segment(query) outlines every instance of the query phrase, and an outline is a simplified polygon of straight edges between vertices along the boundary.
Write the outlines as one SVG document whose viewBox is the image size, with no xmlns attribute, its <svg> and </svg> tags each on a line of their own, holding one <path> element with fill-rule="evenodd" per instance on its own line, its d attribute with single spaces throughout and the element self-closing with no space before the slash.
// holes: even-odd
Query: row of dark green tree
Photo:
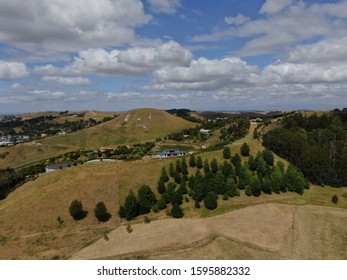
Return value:
<svg viewBox="0 0 347 280">
<path fill-rule="evenodd" d="M 264 145 L 277 154 L 286 159 L 302 171 L 305 176 L 312 182 L 321 185 L 328 185 L 338 187 L 347 184 L 347 109 L 341 110 L 336 110 L 319 116 L 316 114 L 307 115 L 300 113 L 284 118 L 282 122 L 283 127 L 270 131 L 264 135 L 263 140 Z"/>
<path fill-rule="evenodd" d="M 157 198 L 154 191 L 147 185 L 142 185 L 138 191 L 137 196 L 131 191 L 125 200 L 124 204 L 120 206 L 119 213 L 119 217 L 131 220 L 140 215 L 149 213 L 151 210 L 156 211 L 167 209 L 167 213 L 175 217 L 182 217 L 184 213 L 181 206 L 185 201 L 188 202 L 192 199 L 195 203 L 195 208 L 200 208 L 202 202 L 207 209 L 213 210 L 218 207 L 218 198 L 222 197 L 225 201 L 232 197 L 240 195 L 240 190 L 244 190 L 246 195 L 251 196 L 259 196 L 263 193 L 270 194 L 290 191 L 302 194 L 309 186 L 308 182 L 300 171 L 296 170 L 291 164 L 287 169 L 281 161 L 274 165 L 274 156 L 272 152 L 266 149 L 255 156 L 249 155 L 249 148 L 247 144 L 243 144 L 240 151 L 245 158 L 242 164 L 241 156 L 237 153 L 231 156 L 230 148 L 226 146 L 223 151 L 224 162 L 220 162 L 215 158 L 210 161 L 199 156 L 191 155 L 187 164 L 186 158 L 177 159 L 175 163 L 171 162 L 168 167 L 163 167 L 157 184 L 157 192 L 160 196 Z"/>
</svg>

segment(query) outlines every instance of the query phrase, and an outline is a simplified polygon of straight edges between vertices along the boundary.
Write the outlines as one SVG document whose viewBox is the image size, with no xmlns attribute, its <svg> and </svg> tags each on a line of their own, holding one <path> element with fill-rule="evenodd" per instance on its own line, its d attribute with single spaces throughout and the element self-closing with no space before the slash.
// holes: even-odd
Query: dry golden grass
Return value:
<svg viewBox="0 0 347 280">
<path fill-rule="evenodd" d="M 115 233 L 125 231 L 116 213 L 120 204 L 123 203 L 130 189 L 136 190 L 143 184 L 148 184 L 155 188 L 162 166 L 168 166 L 177 159 L 155 160 L 146 157 L 142 160 L 130 162 L 97 162 L 61 170 L 40 176 L 37 180 L 27 183 L 12 193 L 4 200 L 0 201 L 0 256 L 4 259 L 32 259 L 69 258 L 98 239 L 103 238 L 104 233 L 115 229 Z M 227 259 L 232 258 L 259 258 L 263 259 L 290 258 L 326 258 L 333 258 L 332 253 L 324 248 L 312 255 L 294 255 L 282 228 L 288 224 L 278 224 L 280 220 L 288 221 L 289 209 L 305 209 L 306 205 L 330 206 L 319 210 L 341 218 L 331 218 L 331 222 L 327 222 L 328 217 L 320 226 L 326 225 L 326 232 L 322 240 L 331 240 L 330 245 L 335 246 L 330 231 L 337 229 L 336 245 L 346 245 L 346 240 L 340 236 L 346 233 L 345 220 L 347 204 L 346 189 L 314 186 L 301 196 L 294 193 L 288 193 L 277 195 L 262 195 L 257 198 L 244 195 L 227 200 L 218 199 L 219 208 L 213 211 L 209 211 L 203 208 L 196 210 L 193 201 L 184 204 L 185 217 L 182 221 L 185 231 L 180 225 L 178 231 L 172 234 L 189 234 L 190 219 L 195 219 L 197 224 L 204 224 L 208 229 L 217 228 L 223 225 L 239 225 L 225 231 L 232 230 L 228 236 L 220 234 L 223 228 L 196 241 L 193 236 L 189 236 L 186 243 L 167 247 L 163 250 L 160 244 L 153 243 L 154 249 L 143 249 L 144 253 L 137 250 L 115 253 L 115 257 L 135 258 L 143 256 L 147 258 L 196 258 L 197 254 L 203 258 Z M 76 222 L 69 216 L 68 207 L 73 199 L 80 199 L 89 215 L 83 220 Z M 97 223 L 93 210 L 98 201 L 104 201 L 112 217 L 107 223 Z M 137 232 L 143 232 L 146 237 L 146 230 L 157 224 L 152 222 L 148 225 L 142 225 L 144 217 L 140 216 L 132 222 L 135 234 L 125 234 L 126 237 L 136 236 Z M 248 137 L 232 144 L 231 148 L 233 152 L 239 152 L 239 146 L 247 140 L 253 153 L 261 149 L 261 144 Z M 166 224 L 176 227 L 176 221 L 169 218 L 162 212 L 148 214 L 151 220 L 166 220 Z M 201 154 L 203 158 L 221 158 L 222 150 Z M 258 235 L 248 236 L 245 232 L 254 230 L 255 233 L 274 231 L 269 235 L 265 235 L 257 240 Z M 312 233 L 314 225 L 304 228 L 304 222 L 298 222 L 298 229 Z M 229 212 L 231 221 L 225 220 L 219 225 L 219 221 L 222 214 Z M 337 206 L 330 201 L 333 194 L 338 194 L 339 200 Z M 312 214 L 304 211 L 301 216 L 304 220 L 313 218 Z M 268 237 L 276 241 L 275 248 L 265 242 Z M 336 259 L 347 255 L 340 250 L 335 254 Z M 58 215 L 64 222 L 62 226 L 58 226 Z M 271 218 L 276 212 L 282 219 Z M 260 242 L 253 245 L 252 237 Z M 206 226 L 203 217 L 210 221 Z M 308 236 L 305 242 L 310 242 L 308 234 Z M 129 239 L 127 244 L 134 242 Z M 274 225 L 272 219 L 277 219 Z M 278 234 L 277 238 L 271 234 Z M 157 227 L 151 230 L 158 231 Z"/>
<path fill-rule="evenodd" d="M 119 223 L 117 212 L 120 204 L 128 193 L 129 189 L 135 189 L 147 182 L 154 186 L 159 174 L 163 161 L 150 161 L 151 165 L 147 163 L 148 158 L 140 161 L 130 162 L 97 162 L 61 170 L 48 174 L 41 175 L 37 180 L 27 183 L 12 193 L 4 200 L 0 201 L 0 221 L 1 225 L 0 236 L 6 240 L 6 244 L 0 247 L 0 255 L 4 258 L 32 258 L 37 259 L 48 258 L 58 255 L 65 258 L 75 251 L 96 238 L 100 238 L 105 230 L 116 227 Z M 83 221 L 74 222 L 67 209 L 73 199 L 81 200 L 88 215 Z M 111 220 L 103 224 L 99 224 L 94 217 L 93 209 L 98 201 L 104 201 L 112 216 Z M 64 222 L 63 227 L 58 227 L 57 217 L 60 216 Z M 41 243 L 41 238 L 45 238 L 44 247 Z"/>
<path fill-rule="evenodd" d="M 312 206 L 292 206 L 280 204 L 263 204 L 233 211 L 226 214 L 204 219 L 159 220 L 146 224 L 136 224 L 132 226 L 133 232 L 127 233 L 125 226 L 121 226 L 108 234 L 109 240 L 101 239 L 90 246 L 75 254 L 72 259 L 117 259 L 122 258 L 177 259 L 295 259 L 343 259 L 347 258 L 345 235 L 347 227 L 347 212 L 342 210 Z M 325 217 L 317 219 L 321 214 Z"/>
</svg>

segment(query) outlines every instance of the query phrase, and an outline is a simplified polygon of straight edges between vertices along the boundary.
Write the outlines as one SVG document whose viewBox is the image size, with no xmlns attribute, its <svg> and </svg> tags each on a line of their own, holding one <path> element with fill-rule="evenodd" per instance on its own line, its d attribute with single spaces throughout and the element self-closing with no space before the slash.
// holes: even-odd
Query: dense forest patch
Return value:
<svg viewBox="0 0 347 280">
<path fill-rule="evenodd" d="M 321 185 L 328 185 L 338 187 L 347 184 L 347 109 L 340 110 L 336 109 L 334 111 L 320 115 L 314 114 L 307 116 L 301 113 L 286 117 L 282 121 L 283 127 L 272 130 L 265 134 L 263 138 L 265 146 L 280 156 L 286 159 L 302 171 L 305 176 L 312 182 Z"/>
</svg>

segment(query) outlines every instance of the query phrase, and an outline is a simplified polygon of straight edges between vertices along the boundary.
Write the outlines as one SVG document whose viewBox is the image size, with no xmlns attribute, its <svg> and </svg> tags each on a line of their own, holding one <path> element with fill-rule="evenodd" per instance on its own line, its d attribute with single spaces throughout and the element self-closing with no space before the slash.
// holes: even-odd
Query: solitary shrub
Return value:
<svg viewBox="0 0 347 280">
<path fill-rule="evenodd" d="M 69 210 L 70 214 L 74 219 L 75 220 L 80 220 L 86 217 L 87 215 L 87 211 L 84 211 L 83 208 L 82 202 L 76 199 L 73 201 L 72 201 L 69 207 Z"/>
<path fill-rule="evenodd" d="M 337 195 L 333 195 L 332 198 L 332 203 L 337 204 L 338 202 L 338 196 Z"/>
<path fill-rule="evenodd" d="M 147 223 L 145 224 L 150 223 L 151 220 L 150 219 L 148 216 L 145 216 L 144 219 L 144 223 Z"/>
<path fill-rule="evenodd" d="M 130 224 L 129 223 L 126 227 L 126 229 L 128 233 L 132 233 L 133 231 L 133 230 Z"/>
<path fill-rule="evenodd" d="M 95 217 L 99 220 L 97 221 L 105 222 L 109 220 L 111 216 L 110 213 L 107 212 L 107 209 L 104 202 L 103 203 L 102 201 L 97 203 L 95 208 L 94 211 Z"/>
<path fill-rule="evenodd" d="M 59 226 L 61 226 L 64 222 L 60 216 L 59 215 L 57 219 L 58 225 Z"/>
</svg>

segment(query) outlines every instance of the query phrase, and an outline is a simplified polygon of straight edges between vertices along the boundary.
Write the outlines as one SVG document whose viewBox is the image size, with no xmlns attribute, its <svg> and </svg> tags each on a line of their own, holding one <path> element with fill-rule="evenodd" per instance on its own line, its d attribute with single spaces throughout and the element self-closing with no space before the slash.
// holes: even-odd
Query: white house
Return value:
<svg viewBox="0 0 347 280">
<path fill-rule="evenodd" d="M 202 129 L 199 130 L 200 134 L 201 133 L 207 134 L 210 133 L 210 130 L 207 130 L 202 128 Z"/>
<path fill-rule="evenodd" d="M 152 156 L 153 159 L 158 159 L 171 158 L 185 156 L 187 155 L 187 151 L 180 150 L 176 149 L 169 149 L 171 150 L 166 150 L 157 154 Z"/>
</svg>

